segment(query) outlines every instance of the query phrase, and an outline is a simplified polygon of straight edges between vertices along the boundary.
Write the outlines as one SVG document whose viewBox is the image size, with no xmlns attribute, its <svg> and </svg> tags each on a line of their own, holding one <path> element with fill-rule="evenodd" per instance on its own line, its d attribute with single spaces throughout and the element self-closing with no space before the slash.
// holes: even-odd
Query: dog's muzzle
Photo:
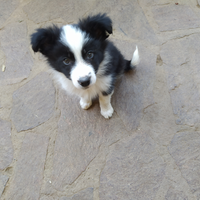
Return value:
<svg viewBox="0 0 200 200">
<path fill-rule="evenodd" d="M 79 78 L 78 83 L 83 87 L 88 87 L 90 84 L 91 80 L 91 76 L 87 76 Z"/>
<path fill-rule="evenodd" d="M 88 88 L 96 82 L 96 76 L 94 70 L 94 68 L 86 63 L 77 63 L 77 65 L 72 69 L 71 74 L 70 76 L 74 86 L 79 89 L 86 89 Z"/>
</svg>

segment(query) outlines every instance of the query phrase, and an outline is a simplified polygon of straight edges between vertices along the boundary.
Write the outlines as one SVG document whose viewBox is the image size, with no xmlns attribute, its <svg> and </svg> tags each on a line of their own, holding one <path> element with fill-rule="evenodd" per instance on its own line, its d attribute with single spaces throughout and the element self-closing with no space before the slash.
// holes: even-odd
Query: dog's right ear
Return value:
<svg viewBox="0 0 200 200">
<path fill-rule="evenodd" d="M 97 39 L 104 40 L 109 37 L 109 34 L 112 34 L 112 22 L 110 18 L 104 13 L 105 14 L 98 14 L 94 16 L 90 16 L 84 19 L 79 21 L 79 24 L 78 24 L 81 29 L 87 33 L 88 33 L 93 37 Z"/>
<path fill-rule="evenodd" d="M 31 35 L 31 42 L 32 48 L 34 52 L 38 52 L 38 51 L 45 55 L 48 55 L 48 53 L 52 48 L 54 44 L 55 44 L 58 39 L 59 41 L 60 33 L 60 28 L 54 25 L 53 27 L 52 27 L 37 29 L 37 31 Z"/>
</svg>

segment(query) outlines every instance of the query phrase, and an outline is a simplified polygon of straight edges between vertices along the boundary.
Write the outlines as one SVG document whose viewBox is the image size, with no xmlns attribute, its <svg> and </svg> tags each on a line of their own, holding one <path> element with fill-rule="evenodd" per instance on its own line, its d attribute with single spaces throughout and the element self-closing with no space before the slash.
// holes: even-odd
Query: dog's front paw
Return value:
<svg viewBox="0 0 200 200">
<path fill-rule="evenodd" d="M 113 106 L 109 106 L 109 108 L 107 109 L 101 109 L 101 114 L 104 118 L 109 119 L 112 115 L 114 111 L 112 107 Z"/>
<path fill-rule="evenodd" d="M 87 109 L 92 105 L 92 101 L 88 102 L 86 102 L 81 99 L 80 102 L 80 104 L 81 108 L 86 110 Z"/>
</svg>

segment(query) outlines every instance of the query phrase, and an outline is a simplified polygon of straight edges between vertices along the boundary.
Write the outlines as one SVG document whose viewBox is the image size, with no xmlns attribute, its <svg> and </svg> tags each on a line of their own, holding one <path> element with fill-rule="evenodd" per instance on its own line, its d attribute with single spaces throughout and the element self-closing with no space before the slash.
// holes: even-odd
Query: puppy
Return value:
<svg viewBox="0 0 200 200">
<path fill-rule="evenodd" d="M 101 113 L 105 118 L 110 118 L 113 113 L 113 108 L 111 104 L 111 97 L 113 93 L 116 80 L 122 74 L 134 68 L 139 62 L 139 55 L 137 47 L 131 60 L 125 60 L 119 50 L 110 41 L 106 40 L 111 33 L 112 35 L 112 20 L 105 14 L 99 14 L 94 16 L 90 16 L 82 20 L 79 20 L 78 24 L 67 25 L 60 28 L 54 25 L 53 27 L 37 29 L 37 31 L 31 35 L 31 44 L 34 52 L 40 52 L 45 56 L 53 71 L 57 80 L 61 85 L 63 89 L 80 97 L 80 105 L 83 109 L 87 109 L 92 105 L 92 98 L 99 97 Z"/>
</svg>

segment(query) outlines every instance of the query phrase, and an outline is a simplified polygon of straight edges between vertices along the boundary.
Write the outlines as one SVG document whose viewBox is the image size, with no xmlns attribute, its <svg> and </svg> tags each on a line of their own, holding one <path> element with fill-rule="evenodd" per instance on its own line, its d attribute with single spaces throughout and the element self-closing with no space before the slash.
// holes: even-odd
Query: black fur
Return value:
<svg viewBox="0 0 200 200">
<path fill-rule="evenodd" d="M 49 27 L 45 29 L 45 28 L 38 29 L 36 30 L 38 31 L 31 35 L 31 42 L 32 48 L 34 52 L 40 52 L 46 56 L 48 56 L 48 54 L 54 46 L 56 42 L 60 37 L 60 28 L 54 25 L 53 27 Z"/>
<path fill-rule="evenodd" d="M 112 34 L 112 22 L 110 18 L 105 15 L 107 14 L 99 14 L 95 16 L 90 16 L 84 19 L 79 21 L 78 27 L 83 31 L 84 31 L 94 38 L 97 39 L 105 40 L 109 35 L 110 34 Z"/>
</svg>

